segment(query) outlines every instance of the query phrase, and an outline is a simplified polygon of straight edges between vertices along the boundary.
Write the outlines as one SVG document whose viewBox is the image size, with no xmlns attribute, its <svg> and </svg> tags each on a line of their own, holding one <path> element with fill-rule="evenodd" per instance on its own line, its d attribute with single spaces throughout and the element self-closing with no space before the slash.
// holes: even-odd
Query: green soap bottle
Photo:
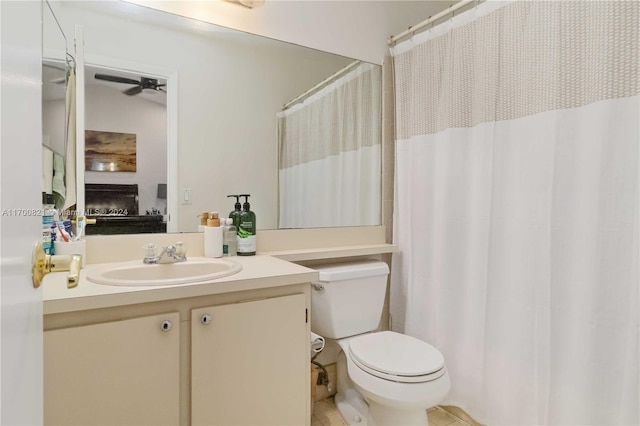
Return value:
<svg viewBox="0 0 640 426">
<path fill-rule="evenodd" d="M 236 198 L 236 202 L 234 206 L 234 210 L 229 213 L 228 217 L 233 220 L 233 225 L 237 228 L 239 227 L 239 223 L 241 211 L 241 204 L 239 200 L 240 196 L 241 195 L 229 195 L 226 197 L 234 197 Z"/>
<path fill-rule="evenodd" d="M 239 216 L 239 223 L 237 227 L 237 255 L 242 256 L 256 255 L 256 218 L 255 213 L 250 210 L 250 205 L 248 201 L 250 194 L 243 194 L 239 197 L 246 197 Z"/>
</svg>

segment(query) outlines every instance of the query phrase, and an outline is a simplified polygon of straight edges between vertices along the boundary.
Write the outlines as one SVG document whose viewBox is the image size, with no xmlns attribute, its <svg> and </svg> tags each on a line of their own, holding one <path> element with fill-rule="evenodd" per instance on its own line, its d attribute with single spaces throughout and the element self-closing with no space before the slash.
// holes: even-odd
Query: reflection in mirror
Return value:
<svg viewBox="0 0 640 426">
<path fill-rule="evenodd" d="M 54 197 L 54 170 L 58 173 L 56 177 L 56 194 L 64 196 L 64 191 L 60 187 L 60 178 L 64 176 L 65 128 L 65 92 L 66 72 L 64 62 L 49 60 L 43 60 L 42 71 L 43 88 L 42 94 L 43 132 L 43 144 L 42 158 L 43 162 L 42 175 L 42 181 L 43 203 L 50 204 L 55 204 Z M 63 208 L 58 202 L 57 208 Z"/>
<path fill-rule="evenodd" d="M 96 219 L 96 224 L 87 227 L 87 235 L 104 235 L 130 233 L 153 233 L 166 232 L 166 189 L 164 197 L 157 190 L 167 183 L 167 98 L 166 79 L 124 70 L 102 68 L 92 65 L 85 65 L 85 204 L 88 217 Z"/>
<path fill-rule="evenodd" d="M 72 207 L 75 203 L 75 92 L 75 61 L 73 56 L 68 50 L 68 41 L 51 4 L 46 0 L 41 3 L 43 20 L 42 24 L 43 46 L 45 46 L 42 63 L 42 120 L 43 124 L 42 179 L 43 205 L 54 206 L 60 213 L 61 219 L 73 212 Z"/>
<path fill-rule="evenodd" d="M 380 224 L 381 212 L 381 186 L 380 182 L 381 162 L 381 73 L 380 66 L 355 61 L 318 85 L 287 104 L 278 115 L 280 203 L 279 228 L 335 227 L 342 226 L 375 225 Z"/>
<path fill-rule="evenodd" d="M 226 198 L 228 194 L 251 194 L 251 210 L 257 214 L 257 230 L 277 228 L 279 216 L 277 116 L 284 104 L 300 95 L 351 63 L 353 59 L 236 31 L 124 2 L 59 2 L 67 22 L 83 26 L 85 37 L 85 58 L 87 64 L 104 65 L 133 72 L 139 79 L 147 69 L 163 69 L 157 75 L 176 75 L 175 104 L 167 97 L 167 137 L 170 142 L 174 128 L 177 147 L 174 155 L 170 148 L 167 155 L 167 182 L 155 181 L 167 184 L 168 229 L 180 232 L 196 232 L 199 224 L 198 216 L 205 211 L 218 211 L 223 218 L 233 209 L 233 199 Z M 355 182 L 345 177 L 338 182 L 342 186 L 350 186 Z M 379 132 L 380 119 L 371 125 Z M 155 160 L 143 158 L 140 152 L 137 162 Z M 375 166 L 377 177 L 380 186 L 379 164 Z M 175 119 L 171 115 L 171 108 L 176 108 Z M 335 114 L 345 114 L 344 110 L 335 110 Z M 350 203 L 358 203 L 360 198 L 354 198 Z M 375 224 L 381 224 L 378 213 Z M 382 202 L 377 199 L 378 211 Z M 87 123 L 87 129 L 95 130 Z"/>
</svg>

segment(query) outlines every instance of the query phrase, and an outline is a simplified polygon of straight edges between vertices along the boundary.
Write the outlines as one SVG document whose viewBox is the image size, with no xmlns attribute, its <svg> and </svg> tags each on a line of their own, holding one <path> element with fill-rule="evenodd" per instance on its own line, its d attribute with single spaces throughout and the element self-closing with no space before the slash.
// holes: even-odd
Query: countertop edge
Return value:
<svg viewBox="0 0 640 426">
<path fill-rule="evenodd" d="M 137 304 L 152 303 L 178 299 L 261 289 L 308 283 L 318 279 L 318 272 L 302 273 L 270 276 L 225 282 L 194 283 L 189 285 L 171 286 L 164 286 L 144 291 L 85 296 L 79 298 L 45 300 L 43 304 L 43 315 L 56 314 Z"/>
<path fill-rule="evenodd" d="M 335 247 L 288 250 L 283 251 L 261 252 L 260 254 L 271 256 L 283 260 L 292 262 L 316 260 L 339 258 L 358 256 L 384 254 L 393 253 L 398 251 L 398 246 L 394 244 L 370 244 L 366 245 L 346 246 Z"/>
</svg>

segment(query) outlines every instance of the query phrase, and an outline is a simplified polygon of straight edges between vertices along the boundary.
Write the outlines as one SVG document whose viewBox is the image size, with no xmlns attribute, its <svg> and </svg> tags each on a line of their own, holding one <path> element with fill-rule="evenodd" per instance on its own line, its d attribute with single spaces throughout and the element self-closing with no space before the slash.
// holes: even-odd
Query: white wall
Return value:
<svg viewBox="0 0 640 426">
<path fill-rule="evenodd" d="M 85 172 L 85 183 L 122 184 L 138 184 L 139 204 L 139 215 L 154 207 L 163 212 L 166 205 L 166 200 L 157 200 L 157 183 L 167 183 L 167 142 L 166 109 L 164 105 L 146 100 L 140 97 L 126 95 L 117 89 L 102 85 L 86 85 L 85 92 L 86 130 L 93 130 L 136 134 L 136 147 L 137 161 L 136 172 Z M 123 90 L 131 87 L 124 85 Z"/>
<path fill-rule="evenodd" d="M 178 146 L 178 188 L 192 188 L 192 205 L 179 205 L 179 231 L 196 231 L 198 223 L 197 216 L 204 211 L 218 211 L 225 217 L 233 208 L 233 200 L 226 198 L 226 194 L 251 193 L 252 210 L 256 212 L 258 229 L 274 229 L 277 223 L 277 182 L 276 113 L 284 103 L 311 87 L 347 63 L 349 59 L 307 50 L 302 54 L 297 46 L 282 44 L 275 48 L 265 43 L 259 48 L 248 44 L 229 32 L 211 32 L 198 35 L 147 24 L 132 11 L 128 20 L 103 11 L 96 12 L 92 3 L 61 2 L 60 16 L 67 33 L 73 33 L 73 24 L 81 24 L 84 28 L 86 63 L 95 63 L 101 58 L 110 58 L 178 72 Z"/>
<path fill-rule="evenodd" d="M 144 5 L 149 7 L 256 34 L 354 58 L 381 65 L 384 57 L 388 52 L 386 41 L 388 37 L 397 34 L 444 9 L 457 1 L 416 0 L 412 1 L 396 0 L 342 0 L 338 1 L 326 0 L 300 0 L 296 1 L 266 0 L 263 6 L 251 9 L 223 1 L 182 1 L 128 0 L 128 2 Z"/>
</svg>

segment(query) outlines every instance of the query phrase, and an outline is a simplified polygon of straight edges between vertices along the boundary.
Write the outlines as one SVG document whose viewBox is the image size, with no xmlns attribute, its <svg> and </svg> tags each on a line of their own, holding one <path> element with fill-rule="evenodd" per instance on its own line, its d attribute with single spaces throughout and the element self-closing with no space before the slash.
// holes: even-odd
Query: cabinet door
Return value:
<svg viewBox="0 0 640 426">
<path fill-rule="evenodd" d="M 305 316 L 305 296 L 300 294 L 192 310 L 192 370 L 191 374 L 192 392 L 192 425 L 303 425 L 309 422 L 310 387 L 309 382 L 309 352 L 308 331 Z"/>
<path fill-rule="evenodd" d="M 44 332 L 44 391 L 45 397 L 44 416 L 45 424 L 58 425 L 154 425 L 179 424 L 179 313 L 170 313 L 127 320 L 53 330 Z"/>
</svg>

